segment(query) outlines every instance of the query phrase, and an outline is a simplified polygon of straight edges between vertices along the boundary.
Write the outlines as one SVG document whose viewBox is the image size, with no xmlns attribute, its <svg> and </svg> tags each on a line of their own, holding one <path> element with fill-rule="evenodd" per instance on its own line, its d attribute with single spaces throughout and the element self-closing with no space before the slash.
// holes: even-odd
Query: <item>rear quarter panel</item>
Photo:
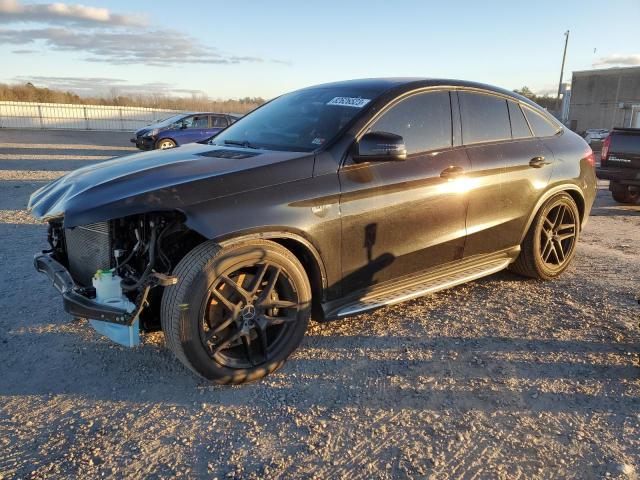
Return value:
<svg viewBox="0 0 640 480">
<path fill-rule="evenodd" d="M 565 129 L 561 135 L 541 139 L 547 149 L 553 153 L 554 158 L 553 169 L 547 189 L 541 199 L 543 201 L 554 193 L 565 189 L 570 192 L 578 192 L 583 201 L 583 205 L 578 205 L 582 213 L 582 225 L 584 226 L 587 220 L 596 195 L 597 187 L 594 167 L 587 159 L 592 150 L 583 139 L 572 131 Z M 534 215 L 539 205 L 531 212 Z"/>
</svg>

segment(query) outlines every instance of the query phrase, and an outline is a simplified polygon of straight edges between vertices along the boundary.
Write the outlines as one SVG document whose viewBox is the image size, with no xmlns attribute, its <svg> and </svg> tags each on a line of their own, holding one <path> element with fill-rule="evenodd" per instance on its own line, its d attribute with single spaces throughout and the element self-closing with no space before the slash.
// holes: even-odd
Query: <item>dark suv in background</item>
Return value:
<svg viewBox="0 0 640 480">
<path fill-rule="evenodd" d="M 238 117 L 232 115 L 211 113 L 195 113 L 191 112 L 174 115 L 158 122 L 147 126 L 135 132 L 135 136 L 131 140 L 138 148 L 143 150 L 164 149 L 171 148 L 185 144 L 201 141 L 211 137 L 236 121 Z"/>
<path fill-rule="evenodd" d="M 610 180 L 609 189 L 612 193 L 613 199 L 620 203 L 631 204 L 640 204 L 640 128 L 615 128 L 604 141 L 602 148 L 601 165 L 596 170 L 598 178 Z"/>
<path fill-rule="evenodd" d="M 143 328 L 162 327 L 167 344 L 181 362 L 205 378 L 222 384 L 253 381 L 278 369 L 301 342 L 311 317 L 319 321 L 348 317 L 447 288 L 509 268 L 521 275 L 547 280 L 556 278 L 569 267 L 596 194 L 593 153 L 583 139 L 564 127 L 536 104 L 510 91 L 476 83 L 451 80 L 393 78 L 349 81 L 312 87 L 282 95 L 237 121 L 210 141 L 170 150 L 132 154 L 72 172 L 35 192 L 28 203 L 33 215 L 49 222 L 49 249 L 35 257 L 35 268 L 49 276 L 61 292 L 66 310 L 75 316 L 94 319 L 92 326 L 117 341 L 134 346 L 138 341 L 138 320 Z"/>
</svg>

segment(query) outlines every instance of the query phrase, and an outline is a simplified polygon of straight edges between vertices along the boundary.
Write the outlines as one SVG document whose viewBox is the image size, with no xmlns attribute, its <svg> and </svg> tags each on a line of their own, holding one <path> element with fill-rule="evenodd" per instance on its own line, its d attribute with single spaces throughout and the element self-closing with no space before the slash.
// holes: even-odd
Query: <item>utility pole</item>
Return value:
<svg viewBox="0 0 640 480">
<path fill-rule="evenodd" d="M 557 95 L 556 102 L 556 109 L 559 114 L 560 106 L 560 96 L 562 87 L 563 75 L 564 68 L 566 56 L 569 37 L 569 30 L 567 30 L 564 35 L 565 35 L 565 42 L 561 68 L 560 77 Z"/>
</svg>

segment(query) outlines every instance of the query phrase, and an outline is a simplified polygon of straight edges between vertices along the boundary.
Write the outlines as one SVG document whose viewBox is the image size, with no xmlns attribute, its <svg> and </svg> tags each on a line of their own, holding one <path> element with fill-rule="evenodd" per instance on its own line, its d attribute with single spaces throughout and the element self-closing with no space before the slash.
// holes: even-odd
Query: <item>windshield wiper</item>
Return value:
<svg viewBox="0 0 640 480">
<path fill-rule="evenodd" d="M 245 148 L 258 149 L 259 147 L 253 145 L 249 142 L 247 141 L 233 140 L 224 140 L 224 144 L 227 145 L 235 145 L 240 146 Z"/>
</svg>

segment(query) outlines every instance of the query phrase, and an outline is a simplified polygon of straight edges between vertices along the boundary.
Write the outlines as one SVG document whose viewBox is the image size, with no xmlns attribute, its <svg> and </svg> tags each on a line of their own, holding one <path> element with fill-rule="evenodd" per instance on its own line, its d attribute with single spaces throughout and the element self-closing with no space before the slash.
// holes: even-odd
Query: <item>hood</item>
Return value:
<svg viewBox="0 0 640 480">
<path fill-rule="evenodd" d="M 132 154 L 78 169 L 41 188 L 32 194 L 28 206 L 33 216 L 42 220 L 64 216 L 64 227 L 70 227 L 98 222 L 146 212 L 181 210 L 185 207 L 224 196 L 311 177 L 313 170 L 313 155 L 308 153 L 257 150 L 197 144 L 191 144 L 177 148 Z"/>
<path fill-rule="evenodd" d="M 154 129 L 154 127 L 152 126 L 147 126 L 135 131 L 134 136 L 137 137 L 143 136 L 145 134 Z"/>
</svg>

